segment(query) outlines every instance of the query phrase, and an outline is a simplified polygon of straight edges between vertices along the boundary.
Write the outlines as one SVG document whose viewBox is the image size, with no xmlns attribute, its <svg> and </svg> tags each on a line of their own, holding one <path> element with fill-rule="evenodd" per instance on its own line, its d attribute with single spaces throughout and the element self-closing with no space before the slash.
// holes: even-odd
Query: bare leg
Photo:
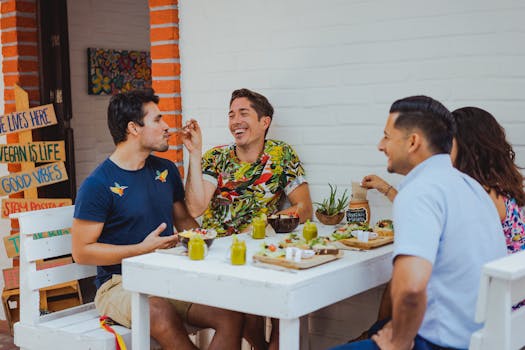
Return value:
<svg viewBox="0 0 525 350">
<path fill-rule="evenodd" d="M 196 350 L 196 348 L 189 338 L 182 320 L 170 302 L 164 299 L 156 297 L 150 297 L 150 330 L 151 336 L 155 338 L 159 343 L 163 350 L 174 350 L 178 349 L 189 350 Z"/>
<path fill-rule="evenodd" d="M 272 329 L 270 339 L 269 350 L 278 350 L 279 348 L 279 320 L 277 319 L 272 318 L 271 320 L 272 324 Z"/>
<path fill-rule="evenodd" d="M 243 336 L 250 344 L 255 350 L 268 350 L 268 344 L 265 339 L 265 321 L 264 317 L 250 314 L 245 314 L 244 316 L 245 322 L 244 327 Z"/>
<path fill-rule="evenodd" d="M 241 348 L 241 340 L 243 332 L 244 319 L 244 315 L 241 313 L 213 307 L 196 304 L 192 304 L 188 312 L 188 322 L 192 325 L 205 328 L 208 327 L 215 329 L 215 334 L 209 346 L 208 350 L 233 350 Z"/>
</svg>

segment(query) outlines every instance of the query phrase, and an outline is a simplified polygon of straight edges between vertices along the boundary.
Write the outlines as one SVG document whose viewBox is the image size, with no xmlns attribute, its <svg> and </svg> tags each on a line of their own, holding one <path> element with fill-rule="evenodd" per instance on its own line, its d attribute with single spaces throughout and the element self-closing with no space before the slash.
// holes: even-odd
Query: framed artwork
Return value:
<svg viewBox="0 0 525 350">
<path fill-rule="evenodd" d="M 151 68 L 151 59 L 149 51 L 118 50 L 95 48 L 87 48 L 88 60 L 88 94 L 93 95 L 111 95 L 135 89 L 148 88 L 152 87 Z"/>
</svg>

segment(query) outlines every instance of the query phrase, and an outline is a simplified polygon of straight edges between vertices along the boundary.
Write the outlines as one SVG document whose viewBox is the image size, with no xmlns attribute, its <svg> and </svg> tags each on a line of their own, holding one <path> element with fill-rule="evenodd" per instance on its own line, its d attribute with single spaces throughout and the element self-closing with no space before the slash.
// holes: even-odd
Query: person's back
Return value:
<svg viewBox="0 0 525 350">
<path fill-rule="evenodd" d="M 427 306 L 423 321 L 418 334 L 436 344 L 464 348 L 468 347 L 470 335 L 481 326 L 473 321 L 477 294 L 471 289 L 479 284 L 483 264 L 506 254 L 501 227 L 496 209 L 487 193 L 475 180 L 453 168 L 448 153 L 431 157 L 412 170 L 402 182 L 400 191 L 394 202 L 394 220 L 396 227 L 395 256 L 405 254 L 420 256 L 432 262 L 433 267 L 427 290 Z M 420 230 L 416 230 L 415 225 L 420 225 Z"/>
</svg>

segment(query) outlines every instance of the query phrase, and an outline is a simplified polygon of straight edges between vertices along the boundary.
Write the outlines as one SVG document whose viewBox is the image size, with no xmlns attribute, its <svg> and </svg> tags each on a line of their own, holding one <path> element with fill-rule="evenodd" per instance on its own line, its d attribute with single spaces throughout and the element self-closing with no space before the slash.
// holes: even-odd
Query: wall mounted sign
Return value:
<svg viewBox="0 0 525 350">
<path fill-rule="evenodd" d="M 26 162 L 41 163 L 61 161 L 66 161 L 65 145 L 64 141 L 51 141 L 49 142 L 34 142 L 23 144 L 4 144 L 0 145 L 0 163 L 22 163 Z"/>
<path fill-rule="evenodd" d="M 57 198 L 53 199 L 49 198 L 37 198 L 33 199 L 17 198 L 7 198 L 2 200 L 2 209 L 1 218 L 9 218 L 9 215 L 15 213 L 37 210 L 53 208 L 71 205 L 72 204 L 72 200 L 68 198 Z"/>
<path fill-rule="evenodd" d="M 37 167 L 28 171 L 14 173 L 0 178 L 0 196 L 8 195 L 20 192 L 31 188 L 35 188 L 63 181 L 68 179 L 67 173 L 63 162 L 56 162 Z"/>
</svg>

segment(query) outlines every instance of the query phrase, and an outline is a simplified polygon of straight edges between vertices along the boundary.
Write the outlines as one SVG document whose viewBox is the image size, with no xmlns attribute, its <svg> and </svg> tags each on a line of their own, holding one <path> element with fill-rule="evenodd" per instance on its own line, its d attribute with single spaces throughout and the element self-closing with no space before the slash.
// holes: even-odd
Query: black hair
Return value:
<svg viewBox="0 0 525 350">
<path fill-rule="evenodd" d="M 390 113 L 399 113 L 394 124 L 394 128 L 408 130 L 419 129 L 428 141 L 430 150 L 433 154 L 450 153 L 452 145 L 452 141 L 456 128 L 454 119 L 451 113 L 442 103 L 427 96 L 420 95 L 408 97 L 395 101 L 390 108 Z"/>
<path fill-rule="evenodd" d="M 133 122 L 140 126 L 144 125 L 143 120 L 145 115 L 144 110 L 144 104 L 151 102 L 158 104 L 160 98 L 155 94 L 153 89 L 146 89 L 142 90 L 135 90 L 114 95 L 111 99 L 108 108 L 107 117 L 108 115 L 108 126 L 114 142 L 116 145 L 127 140 L 127 128 L 129 122 Z"/>
<path fill-rule="evenodd" d="M 271 105 L 266 97 L 258 93 L 245 88 L 243 88 L 233 91 L 230 101 L 230 106 L 235 99 L 244 97 L 250 101 L 251 107 L 255 110 L 257 114 L 259 119 L 264 116 L 268 116 L 273 119 L 274 110 L 272 105 Z"/>
</svg>

